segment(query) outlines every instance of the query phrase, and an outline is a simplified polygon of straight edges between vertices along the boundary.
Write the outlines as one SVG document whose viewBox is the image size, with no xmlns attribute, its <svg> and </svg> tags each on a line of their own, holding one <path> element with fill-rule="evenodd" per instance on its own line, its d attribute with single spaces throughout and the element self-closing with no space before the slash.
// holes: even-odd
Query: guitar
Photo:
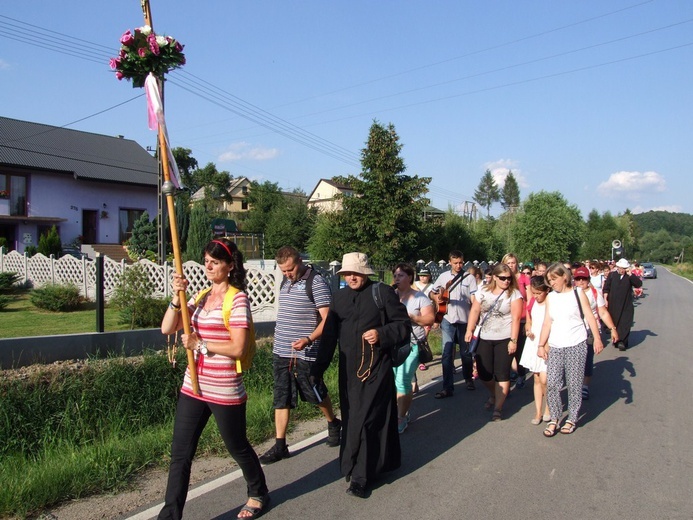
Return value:
<svg viewBox="0 0 693 520">
<path fill-rule="evenodd" d="M 447 313 L 449 300 L 450 300 L 450 291 L 460 283 L 469 273 L 460 272 L 441 289 L 439 293 L 429 293 L 429 297 L 432 301 L 435 313 L 435 323 L 441 323 L 444 317 Z"/>
</svg>

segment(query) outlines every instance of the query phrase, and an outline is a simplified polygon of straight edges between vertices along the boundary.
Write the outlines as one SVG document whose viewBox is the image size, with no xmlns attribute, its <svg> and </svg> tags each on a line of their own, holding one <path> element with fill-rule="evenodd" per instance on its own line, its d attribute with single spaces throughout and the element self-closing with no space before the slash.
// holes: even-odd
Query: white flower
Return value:
<svg viewBox="0 0 693 520">
<path fill-rule="evenodd" d="M 139 28 L 139 29 L 142 34 L 146 36 L 148 36 L 152 31 L 152 30 L 151 26 L 147 25 L 145 25 Z"/>
<path fill-rule="evenodd" d="M 168 45 L 169 42 L 165 36 L 158 36 L 157 34 L 156 39 L 156 41 L 159 46 L 162 47 Z"/>
</svg>

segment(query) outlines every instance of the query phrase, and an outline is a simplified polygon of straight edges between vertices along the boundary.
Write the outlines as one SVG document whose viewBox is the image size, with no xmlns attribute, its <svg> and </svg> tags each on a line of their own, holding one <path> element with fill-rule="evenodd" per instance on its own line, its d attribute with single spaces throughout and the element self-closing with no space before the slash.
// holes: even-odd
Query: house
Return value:
<svg viewBox="0 0 693 520">
<path fill-rule="evenodd" d="M 41 235 L 55 225 L 64 244 L 122 244 L 130 235 L 134 222 L 146 211 L 154 217 L 158 210 L 158 162 L 136 142 L 119 136 L 115 137 L 0 117 L 0 238 L 5 238 L 8 249 L 23 253 L 25 246 L 36 246 Z"/>
<path fill-rule="evenodd" d="M 316 207 L 318 212 L 333 211 L 338 211 L 342 209 L 341 201 L 335 198 L 339 193 L 345 196 L 352 196 L 353 190 L 348 186 L 337 182 L 331 179 L 320 179 L 308 198 L 308 207 Z"/>
<path fill-rule="evenodd" d="M 227 200 L 220 200 L 220 206 L 216 209 L 220 212 L 236 213 L 249 211 L 247 198 L 251 183 L 249 179 L 245 177 L 239 177 L 231 180 L 228 192 L 228 196 Z M 205 189 L 203 186 L 191 196 L 191 202 L 195 202 L 204 199 L 205 195 Z"/>
</svg>

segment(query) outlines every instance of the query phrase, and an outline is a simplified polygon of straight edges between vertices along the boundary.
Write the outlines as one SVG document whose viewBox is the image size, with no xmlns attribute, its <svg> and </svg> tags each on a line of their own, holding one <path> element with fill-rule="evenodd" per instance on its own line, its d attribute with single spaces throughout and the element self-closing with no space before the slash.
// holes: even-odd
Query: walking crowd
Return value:
<svg viewBox="0 0 693 520">
<path fill-rule="evenodd" d="M 503 420 L 503 407 L 513 384 L 519 390 L 533 374 L 534 412 L 531 424 L 547 423 L 542 435 L 571 434 L 576 431 L 582 400 L 588 400 L 594 359 L 605 347 L 601 336 L 607 332 L 617 349 L 626 351 L 634 315 L 633 300 L 642 295 L 641 273 L 624 258 L 617 262 L 547 263 L 536 261 L 523 264 L 511 253 L 483 273 L 477 265 L 464 269 L 464 254 L 457 249 L 449 253 L 449 269 L 432 281 L 429 270 L 401 262 L 394 267 L 392 286 L 370 279 L 375 274 L 365 254 L 356 252 L 344 255 L 339 272 L 346 285 L 333 294 L 324 278 L 291 247 L 280 248 L 275 258 L 284 278 L 279 291 L 279 306 L 273 345 L 275 444 L 258 458 L 246 437 L 245 405 L 247 400 L 239 360 L 255 343 L 241 252 L 232 241 L 218 238 L 204 248 L 205 272 L 213 287 L 182 302 L 188 283 L 181 275 L 173 275 L 174 296 L 162 321 L 162 332 L 169 335 L 183 328 L 181 308 L 186 304 L 193 331 L 181 335 L 183 347 L 194 352 L 199 390 L 196 394 L 188 366 L 176 413 L 168 485 L 160 519 L 181 519 L 198 440 L 209 418 L 213 415 L 230 454 L 240 466 L 247 484 L 248 498 L 237 518 L 257 518 L 267 510 L 270 500 L 262 465 L 275 463 L 291 456 L 286 440 L 291 411 L 300 399 L 318 407 L 327 421 L 327 446 L 339 447 L 339 462 L 349 495 L 365 499 L 375 478 L 400 466 L 401 456 L 399 436 L 409 428 L 412 397 L 417 390 L 416 371 L 428 369 L 418 354 L 428 352 L 427 337 L 432 328 L 439 328 L 442 336 L 442 388 L 433 395 L 437 399 L 453 398 L 456 350 L 460 353 L 465 390 L 476 391 L 478 382 L 489 393 L 485 405 L 494 423 Z M 336 415 L 323 376 L 338 351 L 340 420 Z M 568 399 L 566 420 L 560 391 L 566 386 Z"/>
</svg>

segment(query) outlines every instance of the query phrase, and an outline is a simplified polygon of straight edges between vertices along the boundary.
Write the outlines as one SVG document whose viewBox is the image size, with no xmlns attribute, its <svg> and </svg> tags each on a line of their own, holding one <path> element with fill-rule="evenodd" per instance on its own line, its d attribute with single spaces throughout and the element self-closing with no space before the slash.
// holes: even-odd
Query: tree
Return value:
<svg viewBox="0 0 693 520">
<path fill-rule="evenodd" d="M 192 155 L 192 150 L 185 148 L 177 147 L 172 149 L 172 155 L 173 155 L 179 170 L 181 177 L 181 181 L 186 188 L 190 189 L 193 182 L 193 173 L 198 167 L 198 162 Z"/>
<path fill-rule="evenodd" d="M 313 232 L 308 241 L 307 249 L 312 259 L 317 260 L 331 261 L 337 259 L 341 259 L 342 255 L 357 248 L 351 241 L 353 236 L 346 224 L 345 213 L 341 211 L 321 213 L 317 216 Z"/>
<path fill-rule="evenodd" d="M 522 209 L 515 222 L 512 233 L 515 246 L 515 251 L 518 256 L 525 259 L 538 258 L 548 262 L 569 260 L 578 258 L 578 251 L 583 241 L 584 231 L 584 224 L 579 209 L 574 205 L 570 205 L 560 192 L 541 192 L 531 194 L 523 204 Z"/>
<path fill-rule="evenodd" d="M 50 230 L 40 236 L 38 246 L 38 252 L 47 257 L 53 256 L 58 258 L 62 252 L 62 246 L 60 237 L 57 231 L 56 226 L 52 226 Z"/>
<path fill-rule="evenodd" d="M 249 209 L 243 221 L 243 230 L 247 232 L 260 233 L 265 233 L 273 211 L 278 208 L 284 208 L 286 204 L 286 200 L 278 184 L 267 181 L 261 184 L 255 181 L 251 181 L 247 199 Z"/>
<path fill-rule="evenodd" d="M 423 211 L 430 201 L 425 197 L 431 178 L 405 175 L 406 166 L 400 155 L 402 147 L 395 129 L 391 123 L 386 126 L 374 121 L 370 129 L 366 146 L 361 153 L 362 172 L 359 176 L 340 177 L 335 179 L 353 188 L 353 196 L 341 197 L 344 215 L 344 225 L 351 232 L 353 248 L 366 253 L 375 265 L 390 266 L 399 261 L 412 259 L 417 255 L 423 219 Z"/>
<path fill-rule="evenodd" d="M 596 210 L 592 210 L 588 216 L 585 227 L 585 238 L 582 246 L 580 250 L 580 259 L 611 259 L 611 246 L 614 239 L 622 240 L 623 233 L 620 229 L 616 219 L 608 211 L 601 215 Z"/>
<path fill-rule="evenodd" d="M 131 236 L 126 243 L 130 257 L 137 260 L 147 257 L 153 260 L 156 256 L 155 252 L 158 248 L 158 230 L 155 221 L 149 222 L 149 213 L 145 211 L 134 223 Z"/>
<path fill-rule="evenodd" d="M 202 260 L 202 253 L 206 245 L 213 237 L 211 223 L 213 217 L 208 212 L 203 204 L 199 203 L 195 203 L 191 210 L 190 221 L 187 244 L 185 255 L 185 260 L 193 260 L 199 262 Z"/>
<path fill-rule="evenodd" d="M 284 194 L 282 204 L 276 206 L 270 211 L 265 230 L 265 254 L 270 257 L 274 257 L 278 249 L 287 245 L 291 245 L 300 251 L 305 251 L 314 229 L 317 210 L 308 207 L 305 202 L 306 196 L 301 192 L 295 192 L 291 194 Z"/>
<path fill-rule="evenodd" d="M 490 208 L 493 203 L 500 201 L 501 196 L 500 191 L 496 183 L 490 170 L 487 169 L 482 178 L 474 194 L 473 199 L 476 202 L 481 206 L 487 208 L 487 216 L 490 216 Z"/>
<path fill-rule="evenodd" d="M 512 211 L 519 208 L 520 204 L 520 192 L 518 183 L 512 171 L 509 171 L 503 187 L 501 191 L 500 199 L 502 207 L 507 211 Z"/>
</svg>

